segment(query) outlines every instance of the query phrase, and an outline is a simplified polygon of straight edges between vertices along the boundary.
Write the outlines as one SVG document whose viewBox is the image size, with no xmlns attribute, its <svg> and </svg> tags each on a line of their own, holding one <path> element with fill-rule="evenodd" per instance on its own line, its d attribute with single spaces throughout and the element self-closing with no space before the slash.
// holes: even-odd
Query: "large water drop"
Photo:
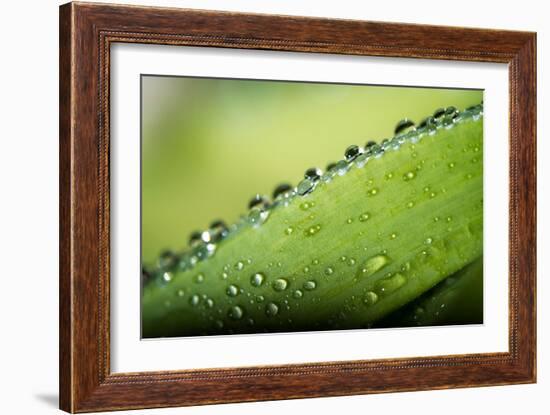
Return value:
<svg viewBox="0 0 550 415">
<path fill-rule="evenodd" d="M 377 255 L 366 260 L 363 266 L 359 267 L 357 274 L 357 278 L 363 278 L 368 277 L 374 274 L 389 264 L 390 260 L 386 255 Z"/>
</svg>

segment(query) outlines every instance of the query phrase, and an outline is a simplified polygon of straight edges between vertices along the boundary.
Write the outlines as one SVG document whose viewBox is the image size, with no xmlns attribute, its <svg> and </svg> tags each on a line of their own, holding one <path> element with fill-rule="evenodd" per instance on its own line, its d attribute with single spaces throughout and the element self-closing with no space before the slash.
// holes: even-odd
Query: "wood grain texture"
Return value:
<svg viewBox="0 0 550 415">
<path fill-rule="evenodd" d="M 79 3 L 71 3 L 60 7 L 60 408 L 69 412 L 82 412 L 325 396 L 331 396 L 534 382 L 536 375 L 535 291 L 536 247 L 536 37 L 534 33 L 479 29 L 247 14 Z M 109 91 L 110 45 L 116 42 L 181 45 L 289 51 L 509 63 L 510 75 L 510 317 L 509 352 L 421 358 L 312 363 L 277 366 L 136 373 L 110 373 L 109 298 L 110 249 L 109 241 Z"/>
</svg>

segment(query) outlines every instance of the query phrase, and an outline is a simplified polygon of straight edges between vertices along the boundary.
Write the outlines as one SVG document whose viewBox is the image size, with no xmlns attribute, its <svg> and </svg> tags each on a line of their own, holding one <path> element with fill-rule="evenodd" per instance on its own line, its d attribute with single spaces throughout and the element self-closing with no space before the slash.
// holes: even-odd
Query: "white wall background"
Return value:
<svg viewBox="0 0 550 415">
<path fill-rule="evenodd" d="M 2 53 L 0 99 L 0 175 L 2 194 L 0 213 L 1 296 L 0 301 L 0 353 L 1 413 L 30 414 L 56 413 L 57 409 L 58 269 L 58 140 L 58 1 L 50 0 L 7 1 L 2 7 L 1 42 Z M 389 1 L 384 2 L 271 0 L 256 1 L 236 0 L 141 1 L 133 0 L 134 4 L 159 5 L 238 11 L 331 17 L 538 31 L 538 36 L 539 190 L 539 263 L 538 267 L 539 331 L 538 384 L 514 386 L 301 400 L 169 409 L 131 413 L 186 414 L 273 414 L 303 412 L 316 413 L 393 413 L 398 412 L 446 415 L 486 411 L 497 412 L 502 415 L 520 413 L 545 414 L 550 404 L 550 342 L 549 337 L 550 305 L 542 300 L 550 294 L 550 283 L 545 275 L 549 272 L 549 260 L 543 255 L 549 248 L 548 225 L 549 197 L 545 202 L 544 182 L 550 178 L 550 167 L 542 157 L 550 154 L 549 132 L 548 111 L 545 101 L 550 99 L 549 87 L 544 82 L 543 70 L 550 62 L 548 14 L 544 2 L 534 0 L 489 2 L 466 0 L 452 3 L 441 1 Z"/>
</svg>

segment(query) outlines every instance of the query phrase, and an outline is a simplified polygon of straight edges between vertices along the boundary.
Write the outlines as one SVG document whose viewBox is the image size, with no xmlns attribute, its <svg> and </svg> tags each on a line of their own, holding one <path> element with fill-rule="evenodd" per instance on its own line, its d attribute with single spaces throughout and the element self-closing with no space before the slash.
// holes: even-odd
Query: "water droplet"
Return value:
<svg viewBox="0 0 550 415">
<path fill-rule="evenodd" d="M 389 264 L 390 260 L 386 255 L 377 255 L 366 260 L 363 266 L 358 269 L 357 277 L 362 278 L 369 277 Z"/>
<path fill-rule="evenodd" d="M 191 247 L 195 247 L 199 245 L 202 241 L 201 235 L 202 233 L 198 231 L 195 231 L 191 233 L 189 237 L 189 244 Z"/>
<path fill-rule="evenodd" d="M 352 161 L 363 152 L 362 151 L 357 145 L 350 145 L 345 151 L 345 159 L 348 161 Z"/>
<path fill-rule="evenodd" d="M 241 261 L 237 261 L 239 262 L 235 263 L 234 268 L 239 271 L 241 271 L 244 267 L 244 263 Z"/>
<path fill-rule="evenodd" d="M 297 299 L 299 299 L 303 297 L 303 292 L 300 290 L 295 290 L 293 293 L 293 297 Z"/>
<path fill-rule="evenodd" d="M 243 308 L 237 305 L 236 305 L 232 307 L 231 307 L 228 312 L 228 315 L 231 319 L 238 320 L 242 318 L 244 314 L 244 312 Z"/>
<path fill-rule="evenodd" d="M 164 272 L 162 275 L 162 277 L 163 281 L 168 282 L 170 282 L 173 278 L 173 274 L 170 272 Z"/>
<path fill-rule="evenodd" d="M 318 259 L 314 259 L 312 262 L 312 265 L 317 265 L 319 264 L 319 260 Z"/>
<path fill-rule="evenodd" d="M 435 198 L 437 195 L 437 193 L 435 192 L 431 192 L 430 194 L 430 198 Z"/>
<path fill-rule="evenodd" d="M 363 302 L 366 306 L 370 306 L 375 304 L 378 300 L 378 296 L 375 292 L 371 291 L 367 291 L 369 292 L 366 292 L 363 298 Z"/>
<path fill-rule="evenodd" d="M 393 174 L 394 173 L 390 172 L 386 174 L 385 177 L 386 180 L 391 180 L 393 178 Z"/>
<path fill-rule="evenodd" d="M 287 279 L 283 278 L 279 278 L 273 282 L 272 286 L 275 291 L 282 291 L 286 290 L 289 284 Z"/>
<path fill-rule="evenodd" d="M 271 302 L 267 304 L 265 310 L 266 315 L 270 317 L 274 316 L 278 314 L 279 308 L 276 303 Z"/>
<path fill-rule="evenodd" d="M 303 285 L 303 288 L 306 290 L 311 291 L 315 289 L 317 285 L 315 281 L 311 280 L 310 281 L 306 281 Z"/>
<path fill-rule="evenodd" d="M 259 295 L 255 297 L 256 302 L 260 303 L 264 301 L 265 299 L 266 298 L 262 295 Z"/>
<path fill-rule="evenodd" d="M 369 140 L 365 145 L 365 149 L 369 149 L 376 145 L 376 142 L 371 140 Z"/>
<path fill-rule="evenodd" d="M 370 155 L 369 153 L 362 153 L 356 157 L 354 161 L 356 166 L 360 168 L 364 167 L 364 165 L 368 162 Z"/>
<path fill-rule="evenodd" d="M 178 289 L 176 294 L 177 294 L 178 297 L 183 297 L 185 295 L 185 291 L 182 289 Z"/>
<path fill-rule="evenodd" d="M 398 122 L 394 130 L 394 134 L 397 135 L 402 135 L 416 130 L 414 126 L 415 126 L 414 122 L 409 119 L 406 118 Z"/>
<path fill-rule="evenodd" d="M 452 217 L 450 216 L 449 215 L 446 219 L 447 222 L 451 222 L 452 221 Z"/>
<path fill-rule="evenodd" d="M 309 274 L 310 268 L 307 266 L 306 266 L 303 268 L 303 272 L 307 274 L 308 272 Z"/>
<path fill-rule="evenodd" d="M 304 178 L 310 180 L 314 182 L 318 181 L 321 177 L 323 173 L 321 169 L 317 168 L 310 168 L 308 169 L 307 169 L 304 175 Z"/>
<path fill-rule="evenodd" d="M 378 190 L 377 188 L 374 188 L 370 189 L 367 193 L 371 196 L 376 196 L 374 195 L 378 194 Z"/>
<path fill-rule="evenodd" d="M 406 208 L 410 208 L 414 207 L 415 203 L 413 201 L 409 201 L 406 206 L 408 207 Z"/>
<path fill-rule="evenodd" d="M 444 123 L 446 122 L 450 124 L 452 124 L 456 118 L 457 118 L 460 113 L 457 108 L 456 109 L 454 106 L 450 106 L 446 108 L 445 113 Z"/>
<path fill-rule="evenodd" d="M 437 216 L 433 218 L 434 222 L 437 222 L 441 219 Z"/>
<path fill-rule="evenodd" d="M 334 273 L 334 269 L 332 267 L 328 267 L 325 269 L 325 273 L 328 277 L 328 275 L 332 275 Z"/>
<path fill-rule="evenodd" d="M 335 168 L 336 171 L 339 176 L 342 176 L 346 174 L 350 167 L 346 160 L 341 160 L 336 163 Z"/>
<path fill-rule="evenodd" d="M 451 169 L 455 167 L 455 163 L 454 162 L 450 162 L 449 164 L 448 162 L 448 167 Z"/>
<path fill-rule="evenodd" d="M 257 194 L 249 201 L 248 205 L 249 209 L 256 208 L 254 207 L 263 208 L 268 206 L 268 201 L 266 197 L 259 194 Z"/>
<path fill-rule="evenodd" d="M 433 117 L 426 117 L 418 124 L 417 128 L 420 129 L 426 128 L 434 123 L 434 121 Z"/>
<path fill-rule="evenodd" d="M 196 275 L 194 279 L 195 282 L 200 284 L 200 283 L 204 282 L 205 277 L 204 274 L 200 273 Z"/>
<path fill-rule="evenodd" d="M 304 179 L 298 184 L 297 189 L 297 193 L 302 196 L 303 196 L 309 193 L 313 190 L 315 186 L 315 182 L 309 179 Z"/>
<path fill-rule="evenodd" d="M 167 250 L 162 252 L 159 256 L 158 261 L 158 266 L 161 268 L 172 268 L 176 263 L 177 258 L 176 254 L 172 251 L 171 250 Z"/>
<path fill-rule="evenodd" d="M 227 287 L 226 294 L 231 297 L 234 297 L 238 295 L 239 293 L 239 287 L 233 284 L 232 284 Z"/>
<path fill-rule="evenodd" d="M 361 222 L 365 222 L 370 218 L 370 214 L 367 212 L 362 213 L 359 217 L 359 221 Z"/>
<path fill-rule="evenodd" d="M 290 226 L 286 228 L 284 232 L 287 235 L 291 235 L 293 233 L 294 229 L 292 226 Z"/>
<path fill-rule="evenodd" d="M 390 138 L 384 138 L 380 143 L 380 147 L 385 151 L 389 149 L 394 148 L 394 144 L 398 142 L 396 139 L 395 141 L 388 139 Z"/>
<path fill-rule="evenodd" d="M 207 307 L 209 308 L 213 308 L 214 304 L 214 302 L 211 298 L 207 298 L 205 302 Z"/>
<path fill-rule="evenodd" d="M 292 192 L 292 188 L 293 189 L 291 185 L 287 183 L 282 183 L 275 188 L 273 192 L 273 199 L 275 199 L 279 196 L 281 196 Z"/>
<path fill-rule="evenodd" d="M 210 225 L 209 232 L 210 236 L 211 234 L 212 242 L 217 242 L 226 237 L 229 232 L 229 230 L 227 226 L 224 221 L 220 220 L 214 220 Z"/>
<path fill-rule="evenodd" d="M 304 231 L 304 235 L 307 236 L 313 236 L 318 233 L 321 229 L 321 225 L 317 224 L 310 227 Z"/>
<path fill-rule="evenodd" d="M 210 243 L 212 240 L 212 236 L 208 230 L 201 232 L 201 241 L 205 243 L 206 244 Z"/>
<path fill-rule="evenodd" d="M 375 158 L 377 158 L 381 157 L 384 152 L 384 150 L 380 145 L 376 144 L 375 144 L 371 146 L 370 146 L 366 152 L 366 153 Z"/>
<path fill-rule="evenodd" d="M 300 209 L 304 211 L 306 211 L 315 206 L 315 202 L 311 201 L 307 201 L 301 204 L 300 205 Z"/>
<path fill-rule="evenodd" d="M 409 181 L 415 178 L 416 177 L 416 173 L 412 171 L 409 171 L 403 175 L 403 180 L 408 181 Z"/>
<path fill-rule="evenodd" d="M 433 241 L 433 239 L 429 237 L 425 240 L 425 244 L 431 244 Z"/>
<path fill-rule="evenodd" d="M 390 239 L 395 239 L 397 238 L 397 234 L 396 233 L 392 233 L 390 236 Z"/>
<path fill-rule="evenodd" d="M 257 272 L 251 276 L 250 282 L 253 286 L 257 287 L 261 286 L 264 282 L 265 280 L 265 276 L 263 273 Z"/>
<path fill-rule="evenodd" d="M 433 119 L 434 117 L 435 122 L 439 123 L 443 118 L 445 114 L 445 109 L 443 108 L 439 108 L 435 110 L 433 114 Z"/>
<path fill-rule="evenodd" d="M 446 115 L 455 116 L 460 112 L 454 106 L 450 106 L 446 108 L 445 113 Z"/>
<path fill-rule="evenodd" d="M 249 211 L 248 218 L 249 223 L 253 225 L 255 227 L 257 227 L 264 223 L 267 219 L 269 217 L 270 211 L 258 207 L 254 207 Z"/>
<path fill-rule="evenodd" d="M 403 274 L 398 273 L 388 276 L 376 282 L 376 290 L 379 295 L 387 295 L 397 290 L 407 283 L 407 278 Z"/>
<path fill-rule="evenodd" d="M 353 223 L 353 219 L 352 218 L 348 218 L 346 221 L 347 224 L 349 224 Z"/>
<path fill-rule="evenodd" d="M 200 299 L 199 295 L 195 294 L 193 295 L 192 295 L 189 301 L 190 305 L 193 306 L 197 306 L 199 304 L 200 300 Z"/>
</svg>

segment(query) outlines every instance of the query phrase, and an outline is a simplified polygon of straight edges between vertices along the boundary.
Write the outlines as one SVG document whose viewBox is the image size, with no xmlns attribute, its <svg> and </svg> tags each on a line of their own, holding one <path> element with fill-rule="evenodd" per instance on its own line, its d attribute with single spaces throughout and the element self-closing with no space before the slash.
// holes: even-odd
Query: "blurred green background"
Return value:
<svg viewBox="0 0 550 415">
<path fill-rule="evenodd" d="M 249 199 L 256 193 L 271 195 L 275 186 L 283 181 L 296 185 L 307 168 L 316 166 L 324 169 L 327 163 L 341 159 L 345 148 L 352 144 L 363 145 L 369 140 L 379 141 L 392 136 L 395 125 L 400 119 L 407 117 L 417 122 L 438 108 L 452 105 L 460 109 L 481 102 L 483 91 L 467 90 L 287 82 L 175 77 L 142 76 L 142 259 L 145 264 L 153 263 L 160 251 L 167 249 L 182 250 L 186 245 L 191 231 L 204 229 L 215 219 L 222 219 L 230 224 L 246 211 Z"/>
</svg>

